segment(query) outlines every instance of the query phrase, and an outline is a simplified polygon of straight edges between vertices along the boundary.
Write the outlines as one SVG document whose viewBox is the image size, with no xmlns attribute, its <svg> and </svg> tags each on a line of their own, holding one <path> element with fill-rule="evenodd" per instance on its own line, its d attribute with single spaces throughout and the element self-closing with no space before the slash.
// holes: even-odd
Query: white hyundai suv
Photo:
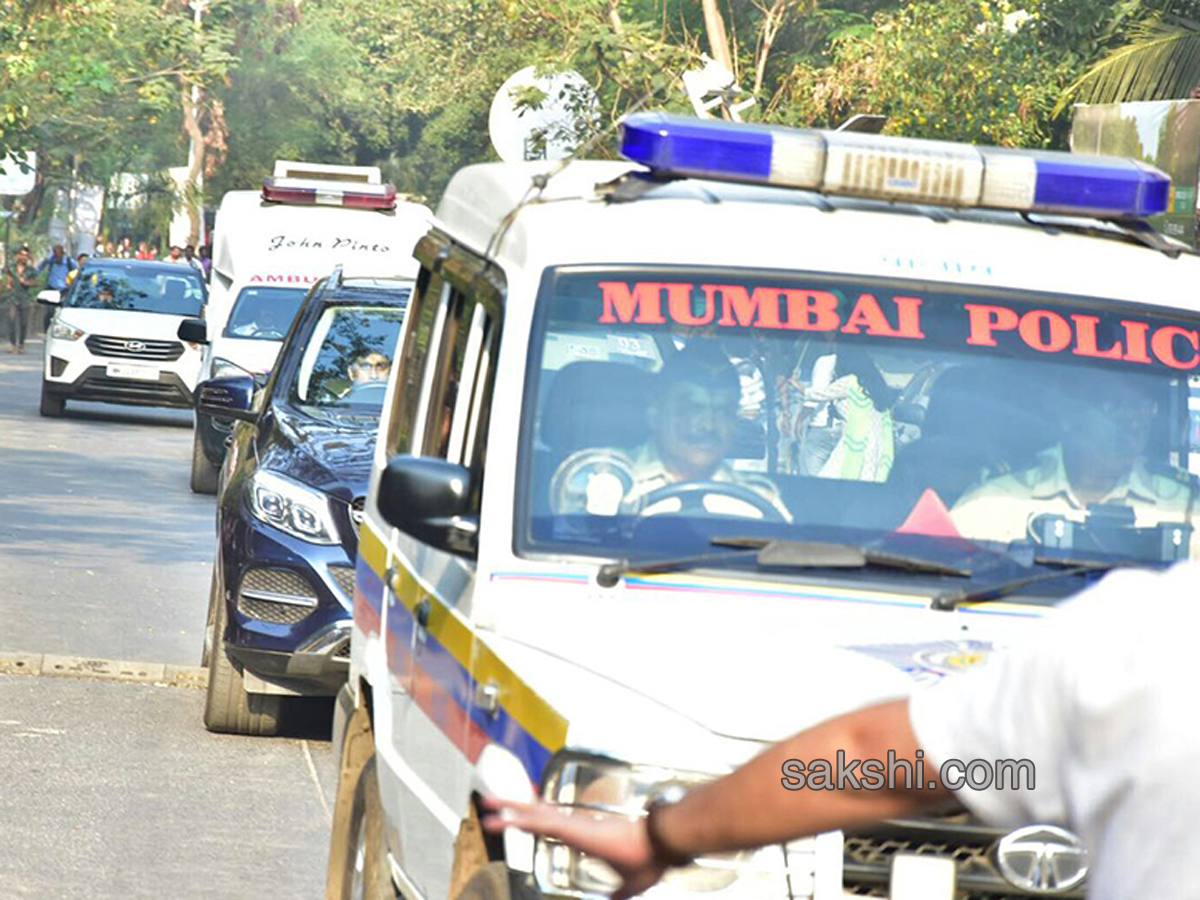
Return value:
<svg viewBox="0 0 1200 900">
<path fill-rule="evenodd" d="M 58 306 L 45 341 L 40 412 L 44 416 L 60 416 L 68 399 L 139 405 L 190 407 L 201 364 L 200 346 L 178 340 L 177 330 L 182 319 L 200 316 L 207 295 L 201 273 L 192 267 L 173 263 L 109 259 L 99 259 L 86 263 L 66 292 L 45 291 L 38 296 L 41 303 Z"/>
</svg>

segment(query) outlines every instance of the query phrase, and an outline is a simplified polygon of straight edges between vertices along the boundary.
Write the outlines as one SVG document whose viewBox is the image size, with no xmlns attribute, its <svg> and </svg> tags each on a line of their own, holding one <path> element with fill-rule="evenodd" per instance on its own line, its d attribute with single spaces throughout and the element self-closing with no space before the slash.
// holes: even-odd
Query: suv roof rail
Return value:
<svg viewBox="0 0 1200 900">
<path fill-rule="evenodd" d="M 329 284 L 336 289 L 342 287 L 344 280 L 344 266 L 341 264 L 337 264 L 334 268 L 329 278 Z"/>
</svg>

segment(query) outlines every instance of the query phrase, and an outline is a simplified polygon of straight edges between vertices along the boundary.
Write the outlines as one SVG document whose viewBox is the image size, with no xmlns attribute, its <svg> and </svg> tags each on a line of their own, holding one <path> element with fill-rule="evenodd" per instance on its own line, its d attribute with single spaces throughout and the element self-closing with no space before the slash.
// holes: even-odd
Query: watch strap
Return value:
<svg viewBox="0 0 1200 900">
<path fill-rule="evenodd" d="M 659 817 L 663 809 L 671 805 L 667 800 L 657 799 L 648 804 L 645 820 L 646 835 L 655 859 L 666 867 L 681 867 L 689 865 L 694 861 L 692 856 L 671 847 L 661 834 Z"/>
</svg>

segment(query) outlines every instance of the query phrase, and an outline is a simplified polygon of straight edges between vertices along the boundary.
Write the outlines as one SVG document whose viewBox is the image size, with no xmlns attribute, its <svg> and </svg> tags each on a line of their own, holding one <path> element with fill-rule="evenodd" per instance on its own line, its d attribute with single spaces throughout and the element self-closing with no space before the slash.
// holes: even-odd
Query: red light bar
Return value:
<svg viewBox="0 0 1200 900">
<path fill-rule="evenodd" d="M 391 184 L 379 185 L 321 181 L 306 179 L 268 177 L 263 180 L 262 199 L 273 202 L 313 205 L 325 205 L 369 209 L 394 209 L 396 205 L 396 187 Z"/>
</svg>

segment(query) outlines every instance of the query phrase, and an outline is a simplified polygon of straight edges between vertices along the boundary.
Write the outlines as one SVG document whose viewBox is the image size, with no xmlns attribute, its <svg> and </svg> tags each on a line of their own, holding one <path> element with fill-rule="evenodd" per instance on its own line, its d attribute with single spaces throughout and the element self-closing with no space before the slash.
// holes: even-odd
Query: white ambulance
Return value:
<svg viewBox="0 0 1200 900">
<path fill-rule="evenodd" d="M 486 795 L 642 813 L 648 801 L 731 770 L 769 743 L 828 718 L 953 676 L 1036 626 L 1060 602 L 1115 565 L 1161 566 L 1196 553 L 1200 420 L 1200 259 L 1141 223 L 1167 201 L 1167 177 L 1138 162 L 636 114 L 623 123 L 624 161 L 472 166 L 456 174 L 416 255 L 422 266 L 385 408 L 360 540 L 349 682 L 339 698 L 334 730 L 341 761 L 327 897 L 605 897 L 615 887 L 610 871 L 566 847 L 509 830 L 502 839 L 480 834 L 477 801 Z M 1040 826 L 1013 834 L 975 820 L 966 808 L 695 863 L 651 890 L 651 898 L 951 897 L 890 868 L 896 855 L 941 857 L 960 898 L 1083 897 L 1087 860 L 1072 833 Z"/>
<path fill-rule="evenodd" d="M 312 284 L 341 264 L 347 276 L 415 276 L 417 266 L 411 255 L 412 247 L 428 227 L 432 212 L 427 207 L 397 199 L 395 186 L 383 183 L 379 168 L 306 163 L 280 160 L 260 191 L 231 191 L 224 195 L 215 220 L 212 272 L 204 327 L 205 347 L 201 380 L 241 371 L 262 376 L 270 371 L 296 312 Z M 231 434 L 231 422 L 196 413 L 190 487 L 198 493 L 215 492 L 218 470 Z"/>
</svg>

